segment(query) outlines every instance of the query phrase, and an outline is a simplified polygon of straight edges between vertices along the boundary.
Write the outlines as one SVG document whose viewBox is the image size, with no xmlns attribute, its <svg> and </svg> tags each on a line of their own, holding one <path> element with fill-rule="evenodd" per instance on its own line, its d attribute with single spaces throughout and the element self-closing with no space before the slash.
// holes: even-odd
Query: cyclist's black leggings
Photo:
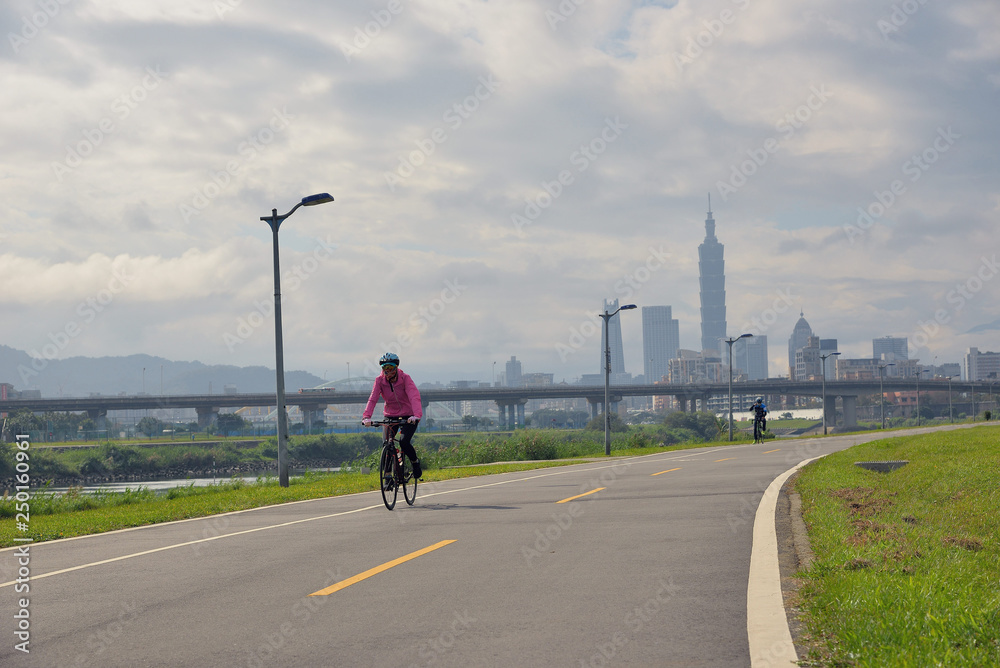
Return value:
<svg viewBox="0 0 1000 668">
<path fill-rule="evenodd" d="M 393 429 L 397 430 L 401 433 L 399 443 L 402 451 L 412 462 L 417 460 L 417 456 L 414 448 L 411 443 L 411 439 L 417 428 L 419 423 L 407 423 L 400 425 L 386 425 L 384 428 L 384 436 L 387 438 L 389 434 L 388 430 Z"/>
</svg>

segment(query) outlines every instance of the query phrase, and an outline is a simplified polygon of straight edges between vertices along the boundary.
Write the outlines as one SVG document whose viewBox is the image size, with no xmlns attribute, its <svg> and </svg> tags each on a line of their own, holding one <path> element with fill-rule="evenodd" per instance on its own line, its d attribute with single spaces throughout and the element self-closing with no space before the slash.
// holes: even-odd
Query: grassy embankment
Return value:
<svg viewBox="0 0 1000 668">
<path fill-rule="evenodd" d="M 802 666 L 1000 666 L 1000 432 L 995 428 L 978 428 L 953 432 L 895 437 L 862 445 L 828 456 L 806 467 L 794 485 L 803 498 L 803 511 L 816 561 L 808 571 L 800 574 L 802 585 L 798 597 L 811 649 Z M 855 461 L 909 460 L 909 464 L 891 473 L 871 472 L 852 465 Z"/>
<path fill-rule="evenodd" d="M 146 488 L 120 493 L 114 492 L 53 494 L 36 490 L 30 502 L 31 515 L 27 534 L 16 529 L 14 498 L 0 499 L 0 547 L 13 545 L 13 538 L 28 537 L 42 541 L 240 510 L 285 502 L 378 490 L 376 476 L 359 472 L 362 466 L 374 468 L 381 440 L 370 435 L 326 437 L 294 437 L 289 447 L 291 458 L 354 457 L 348 471 L 330 474 L 311 474 L 293 478 L 288 488 L 281 488 L 273 477 L 260 479 L 254 484 L 232 479 L 207 487 L 179 487 L 160 495 Z M 416 445 L 425 469 L 424 482 L 576 463 L 580 457 L 604 455 L 603 433 L 590 431 L 525 430 L 509 434 L 474 434 L 438 439 L 424 435 Z M 183 448 L 173 451 L 106 444 L 90 452 L 32 452 L 31 475 L 97 470 L 119 474 L 158 470 L 178 464 L 196 468 L 214 460 L 220 466 L 244 462 L 249 458 L 272 461 L 276 453 L 273 443 L 242 451 L 227 445 L 211 450 Z M 690 443 L 659 448 L 656 430 L 636 429 L 613 436 L 613 455 L 633 455 L 703 445 L 692 433 Z"/>
</svg>

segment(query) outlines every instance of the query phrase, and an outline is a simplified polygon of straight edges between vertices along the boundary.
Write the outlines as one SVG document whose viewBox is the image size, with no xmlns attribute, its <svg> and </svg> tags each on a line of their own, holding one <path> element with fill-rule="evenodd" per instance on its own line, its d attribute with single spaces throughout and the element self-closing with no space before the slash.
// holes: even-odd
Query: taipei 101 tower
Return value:
<svg viewBox="0 0 1000 668">
<path fill-rule="evenodd" d="M 709 209 L 705 223 L 706 233 L 705 239 L 699 247 L 699 264 L 700 288 L 702 344 L 702 352 L 713 351 L 717 355 L 721 355 L 722 345 L 727 336 L 726 329 L 725 279 L 724 272 L 724 247 L 717 239 L 715 233 L 715 221 L 712 215 L 709 194 Z"/>
</svg>

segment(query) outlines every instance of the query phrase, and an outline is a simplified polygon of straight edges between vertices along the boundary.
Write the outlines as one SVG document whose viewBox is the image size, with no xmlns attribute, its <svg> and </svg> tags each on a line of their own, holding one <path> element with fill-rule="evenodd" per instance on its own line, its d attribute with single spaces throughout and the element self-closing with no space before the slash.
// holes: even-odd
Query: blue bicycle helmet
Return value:
<svg viewBox="0 0 1000 668">
<path fill-rule="evenodd" d="M 382 366 L 388 364 L 392 364 L 398 367 L 400 362 L 398 355 L 390 352 L 386 352 L 379 360 L 379 365 Z"/>
</svg>

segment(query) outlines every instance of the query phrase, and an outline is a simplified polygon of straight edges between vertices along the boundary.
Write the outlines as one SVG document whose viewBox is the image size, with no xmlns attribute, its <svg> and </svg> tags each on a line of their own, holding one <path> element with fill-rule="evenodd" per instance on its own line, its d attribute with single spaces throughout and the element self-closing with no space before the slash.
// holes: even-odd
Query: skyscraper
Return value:
<svg viewBox="0 0 1000 668">
<path fill-rule="evenodd" d="M 873 357 L 878 359 L 887 361 L 908 360 L 908 341 L 907 337 L 896 337 L 886 336 L 877 339 L 873 339 Z"/>
<path fill-rule="evenodd" d="M 743 347 L 745 355 L 745 369 L 749 380 L 766 380 L 768 376 L 768 360 L 767 335 L 756 335 L 753 337 L 739 340 L 735 345 Z M 739 367 L 736 355 L 734 350 L 734 367 Z"/>
<path fill-rule="evenodd" d="M 702 351 L 715 351 L 716 355 L 721 354 L 722 342 L 727 338 L 726 327 L 725 283 L 724 268 L 724 247 L 717 239 L 715 233 L 715 221 L 712 215 L 709 195 L 709 209 L 705 223 L 706 233 L 705 239 L 699 247 L 699 261 L 702 345 Z"/>
<path fill-rule="evenodd" d="M 516 360 L 516 356 L 511 356 L 510 361 L 506 362 L 506 371 L 505 378 L 506 386 L 511 387 L 519 387 L 523 385 L 522 376 L 522 366 L 520 361 Z"/>
<path fill-rule="evenodd" d="M 650 306 L 642 308 L 643 348 L 643 359 L 645 382 L 651 384 L 659 381 L 669 374 L 669 360 L 676 356 L 679 345 L 679 321 L 672 318 L 671 306 Z"/>
<path fill-rule="evenodd" d="M 807 345 L 809 339 L 812 335 L 811 327 L 805 319 L 803 314 L 800 310 L 800 318 L 795 325 L 789 340 L 788 348 L 789 368 L 789 378 L 796 381 L 796 352 Z"/>
<path fill-rule="evenodd" d="M 625 374 L 623 354 L 623 347 L 619 312 L 608 320 L 608 335 L 610 340 L 611 374 Z M 605 357 L 606 343 L 603 326 L 599 369 L 602 375 L 605 371 Z M 608 313 L 613 312 L 619 308 L 619 303 L 617 299 L 610 301 L 604 300 L 604 308 L 603 312 Z"/>
</svg>

